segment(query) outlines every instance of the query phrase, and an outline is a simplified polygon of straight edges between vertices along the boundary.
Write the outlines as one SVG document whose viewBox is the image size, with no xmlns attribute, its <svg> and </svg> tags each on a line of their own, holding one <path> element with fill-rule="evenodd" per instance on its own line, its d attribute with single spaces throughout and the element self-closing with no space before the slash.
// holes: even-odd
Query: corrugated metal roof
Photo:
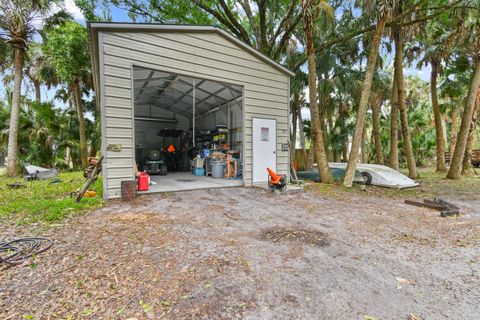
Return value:
<svg viewBox="0 0 480 320">
<path fill-rule="evenodd" d="M 176 112 L 190 115 L 193 101 L 193 83 L 195 80 L 195 108 L 197 112 L 201 113 L 235 100 L 242 96 L 242 88 L 234 85 L 202 79 L 197 79 L 170 73 L 134 66 L 133 71 L 134 101 L 136 106 L 146 105 L 159 107 L 171 111 L 174 107 Z"/>
</svg>

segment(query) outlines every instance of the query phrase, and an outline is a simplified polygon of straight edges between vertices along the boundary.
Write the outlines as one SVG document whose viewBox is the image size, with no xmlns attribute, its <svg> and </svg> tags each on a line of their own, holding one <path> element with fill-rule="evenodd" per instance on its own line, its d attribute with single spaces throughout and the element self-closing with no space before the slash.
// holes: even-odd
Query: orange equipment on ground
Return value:
<svg viewBox="0 0 480 320">
<path fill-rule="evenodd" d="M 268 185 L 269 189 L 272 191 L 279 190 L 284 191 L 286 188 L 286 179 L 285 175 L 279 175 L 274 172 L 271 168 L 267 167 L 267 170 L 269 174 Z"/>
<path fill-rule="evenodd" d="M 277 175 L 271 168 L 267 167 L 267 170 L 269 174 L 270 178 L 270 182 L 273 184 L 278 184 L 280 181 L 282 177 L 281 175 Z"/>
<path fill-rule="evenodd" d="M 167 149 L 168 152 L 175 152 L 176 150 L 174 146 L 172 145 L 170 145 Z"/>
</svg>

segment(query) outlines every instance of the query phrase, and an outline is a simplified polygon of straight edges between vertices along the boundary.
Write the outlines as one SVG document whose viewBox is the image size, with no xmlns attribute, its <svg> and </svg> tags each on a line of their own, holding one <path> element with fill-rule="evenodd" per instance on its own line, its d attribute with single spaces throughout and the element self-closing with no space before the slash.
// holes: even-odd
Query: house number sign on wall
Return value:
<svg viewBox="0 0 480 320">
<path fill-rule="evenodd" d="M 108 150 L 106 151 L 121 152 L 122 150 L 122 145 L 120 144 L 108 144 L 106 148 Z"/>
</svg>

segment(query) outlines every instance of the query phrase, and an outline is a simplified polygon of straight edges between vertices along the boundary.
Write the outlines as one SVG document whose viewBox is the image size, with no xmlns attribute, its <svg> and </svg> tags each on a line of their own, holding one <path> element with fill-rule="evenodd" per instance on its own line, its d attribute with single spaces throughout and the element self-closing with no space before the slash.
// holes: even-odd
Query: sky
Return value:
<svg viewBox="0 0 480 320">
<path fill-rule="evenodd" d="M 86 24 L 85 18 L 82 13 L 80 9 L 75 5 L 74 0 L 64 0 L 64 6 L 65 10 L 71 14 L 76 21 L 84 25 Z M 114 6 L 109 6 L 110 13 L 114 22 L 129 22 L 131 21 L 127 14 L 127 12 Z M 405 68 L 405 76 L 414 75 L 418 75 L 422 80 L 428 81 L 430 73 L 430 65 L 420 70 L 413 68 Z M 48 90 L 44 87 L 42 87 L 42 100 L 47 101 L 52 100 L 55 94 L 56 89 L 54 88 Z M 27 88 L 25 80 L 22 84 L 23 89 L 24 93 L 26 89 L 28 95 L 33 98 L 34 94 L 32 86 L 30 84 Z M 3 82 L 0 82 L 0 97 L 4 97 L 5 92 L 5 88 Z M 391 56 L 387 58 L 387 63 L 391 63 Z M 55 8 L 52 10 L 56 11 L 60 10 L 60 8 Z M 308 101 L 308 91 L 306 91 L 306 96 Z M 58 105 L 62 104 L 58 101 L 56 101 L 57 106 Z M 309 114 L 303 115 L 307 118 L 309 118 Z M 100 12 L 96 14 L 101 14 Z M 41 22 L 39 22 L 40 27 Z"/>
</svg>

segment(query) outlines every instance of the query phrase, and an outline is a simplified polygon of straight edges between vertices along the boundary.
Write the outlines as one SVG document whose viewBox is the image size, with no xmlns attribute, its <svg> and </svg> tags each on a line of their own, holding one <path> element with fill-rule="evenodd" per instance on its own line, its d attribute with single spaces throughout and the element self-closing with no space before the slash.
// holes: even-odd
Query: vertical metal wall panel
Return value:
<svg viewBox="0 0 480 320">
<path fill-rule="evenodd" d="M 105 184 L 105 198 L 120 198 L 120 180 L 133 179 L 131 164 L 134 156 L 134 145 L 128 143 L 122 153 L 106 152 L 106 145 L 134 139 L 133 120 L 129 122 L 128 115 L 132 113 L 132 74 L 131 69 L 133 65 L 200 78 L 225 82 L 243 86 L 244 90 L 243 112 L 244 116 L 244 155 L 244 180 L 246 185 L 252 185 L 252 118 L 265 118 L 277 120 L 277 170 L 283 174 L 289 174 L 288 151 L 282 151 L 282 144 L 288 143 L 289 135 L 288 91 L 289 76 L 234 43 L 215 33 L 161 32 L 104 32 L 99 39 L 99 56 L 102 97 L 103 150 L 106 157 L 104 164 Z M 108 168 L 112 168 L 112 175 L 109 174 Z"/>
</svg>

